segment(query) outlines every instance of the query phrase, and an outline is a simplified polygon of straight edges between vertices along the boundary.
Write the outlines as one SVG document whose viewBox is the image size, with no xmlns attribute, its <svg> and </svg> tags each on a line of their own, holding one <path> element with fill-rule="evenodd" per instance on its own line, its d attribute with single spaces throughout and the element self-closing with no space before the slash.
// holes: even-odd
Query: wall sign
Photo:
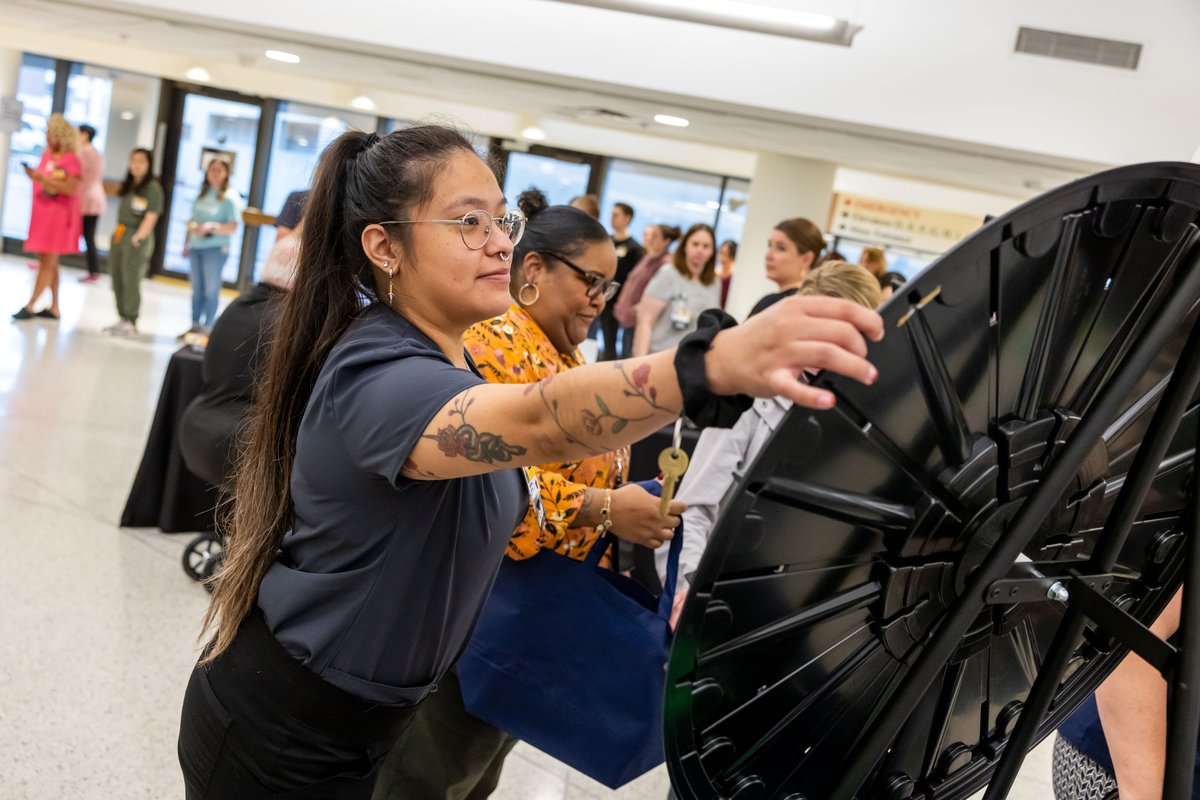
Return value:
<svg viewBox="0 0 1200 800">
<path fill-rule="evenodd" d="M 943 253 L 982 225 L 983 219 L 972 216 L 906 205 L 890 201 L 842 193 L 834 193 L 828 229 L 831 234 L 884 247 L 900 247 L 931 253 Z"/>
</svg>

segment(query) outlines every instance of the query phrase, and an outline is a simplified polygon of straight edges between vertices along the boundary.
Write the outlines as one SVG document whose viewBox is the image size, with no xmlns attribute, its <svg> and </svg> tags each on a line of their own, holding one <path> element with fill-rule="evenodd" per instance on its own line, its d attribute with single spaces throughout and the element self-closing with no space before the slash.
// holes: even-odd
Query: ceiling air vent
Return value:
<svg viewBox="0 0 1200 800">
<path fill-rule="evenodd" d="M 1015 50 L 1019 52 L 1132 70 L 1136 70 L 1142 48 L 1140 44 L 1089 37 L 1072 34 L 1020 27 Z"/>
</svg>

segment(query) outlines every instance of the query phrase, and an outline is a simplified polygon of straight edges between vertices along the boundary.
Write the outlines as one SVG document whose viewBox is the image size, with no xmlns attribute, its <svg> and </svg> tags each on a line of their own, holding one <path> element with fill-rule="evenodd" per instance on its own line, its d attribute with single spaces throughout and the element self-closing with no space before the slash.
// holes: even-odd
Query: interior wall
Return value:
<svg viewBox="0 0 1200 800">
<path fill-rule="evenodd" d="M 949 3 L 942 0 L 806 2 L 804 8 L 827 9 L 864 26 L 849 48 L 589 8 L 543 0 L 509 0 L 502 15 L 485 0 L 461 0 L 452 4 L 375 4 L 367 26 L 359 14 L 328 14 L 326 4 L 312 0 L 211 0 L 199 11 L 209 18 L 287 30 L 306 36 L 331 37 L 446 60 L 473 62 L 679 96 L 703 104 L 735 104 L 998 147 L 1109 164 L 1188 157 L 1195 150 L 1195 133 L 1200 127 L 1200 63 L 1196 43 L 1200 34 L 1200 4 L 1184 0 L 1132 5 L 1121 0 L 1017 0 L 1007 3 Z M 1018 28 L 1022 25 L 1145 44 L 1142 61 L 1136 72 L 1013 53 Z M 186 0 L 141 0 L 117 5 L 195 16 L 198 6 Z"/>
</svg>

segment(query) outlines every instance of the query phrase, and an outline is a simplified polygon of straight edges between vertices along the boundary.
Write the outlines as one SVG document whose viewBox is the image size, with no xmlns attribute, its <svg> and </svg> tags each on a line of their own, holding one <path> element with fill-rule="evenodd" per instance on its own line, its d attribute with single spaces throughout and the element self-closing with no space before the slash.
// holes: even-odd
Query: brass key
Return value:
<svg viewBox="0 0 1200 800">
<path fill-rule="evenodd" d="M 687 453 L 676 445 L 662 451 L 659 458 L 658 465 L 663 475 L 662 490 L 660 508 L 660 516 L 666 517 L 676 489 L 676 485 L 688 467 L 689 459 Z"/>
</svg>

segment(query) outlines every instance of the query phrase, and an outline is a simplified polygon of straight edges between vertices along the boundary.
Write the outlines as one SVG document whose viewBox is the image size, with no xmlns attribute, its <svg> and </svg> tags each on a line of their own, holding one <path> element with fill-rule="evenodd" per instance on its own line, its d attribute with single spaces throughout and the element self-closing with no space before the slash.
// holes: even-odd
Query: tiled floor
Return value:
<svg viewBox="0 0 1200 800">
<path fill-rule="evenodd" d="M 188 326 L 189 290 L 160 283 L 145 284 L 141 339 L 116 341 L 99 334 L 115 318 L 107 278 L 92 286 L 78 284 L 78 271 L 64 270 L 61 322 L 8 323 L 7 315 L 22 305 L 33 283 L 24 259 L 0 256 L 0 358 L 0 797 L 4 800 L 110 800 L 182 798 L 182 786 L 174 751 L 182 693 L 197 652 L 196 636 L 208 595 L 182 572 L 179 559 L 189 537 L 116 527 L 141 453 L 165 364 L 176 346 L 173 336 Z M 553 800 L 599 798 L 662 800 L 669 786 L 663 769 L 651 773 L 614 793 L 525 745 L 519 745 L 506 766 L 496 800 Z M 1051 798 L 1047 744 L 1030 756 L 1013 799 L 1040 800 Z"/>
</svg>

